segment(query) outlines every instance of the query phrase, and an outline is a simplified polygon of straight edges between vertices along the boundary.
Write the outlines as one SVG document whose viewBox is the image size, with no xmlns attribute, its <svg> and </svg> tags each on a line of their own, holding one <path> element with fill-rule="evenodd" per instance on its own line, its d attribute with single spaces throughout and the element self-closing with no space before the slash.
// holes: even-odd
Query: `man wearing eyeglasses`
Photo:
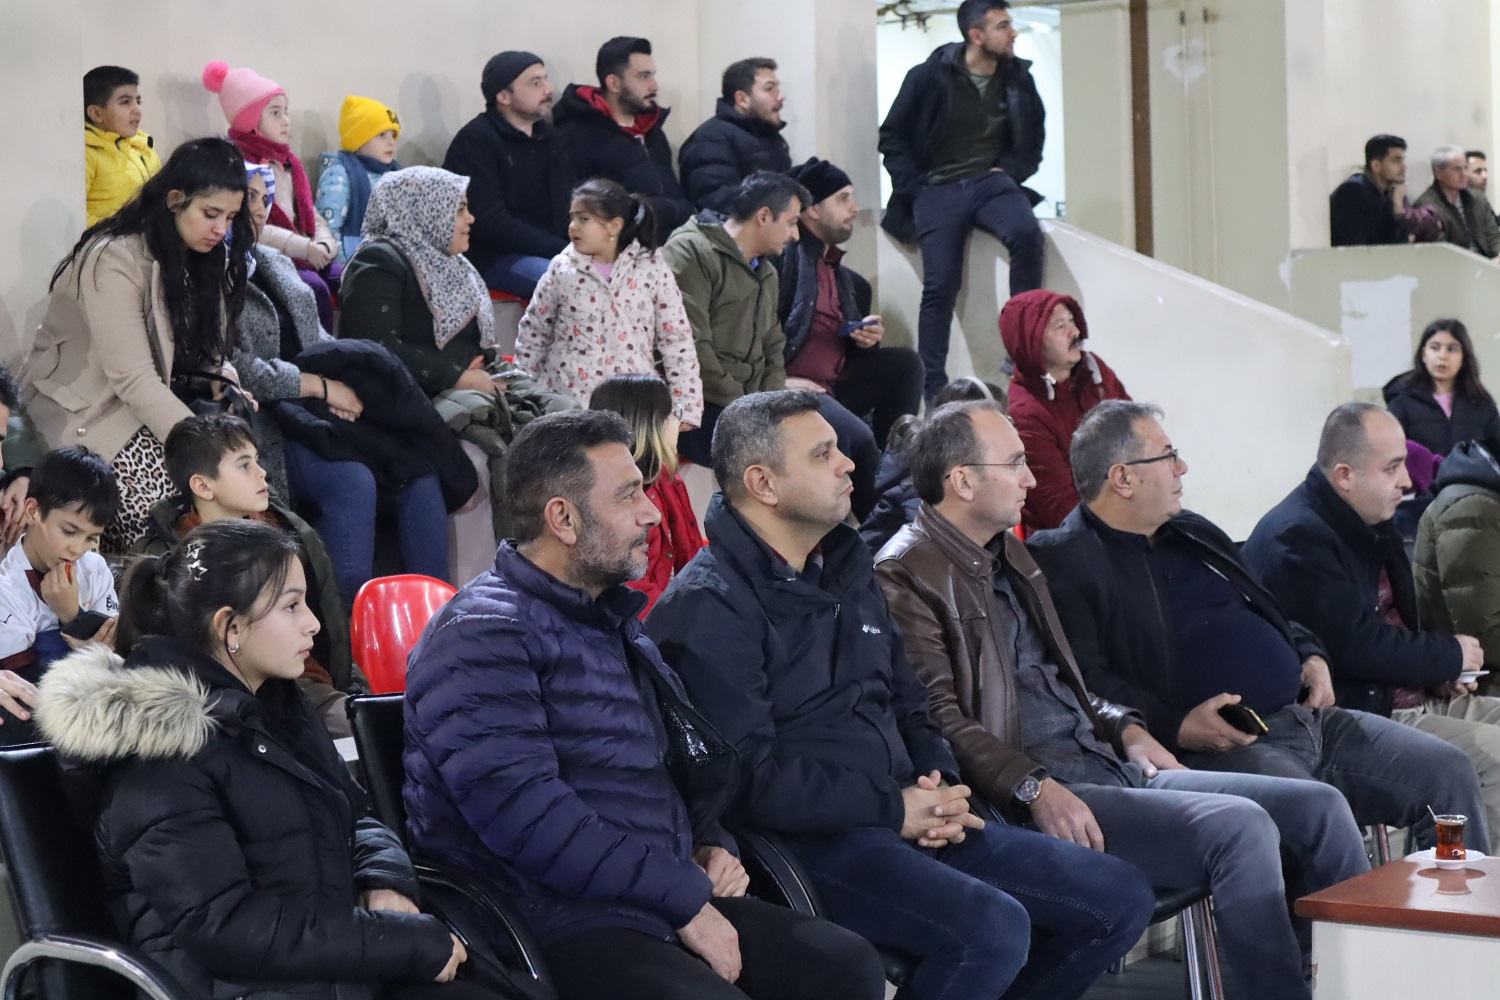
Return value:
<svg viewBox="0 0 1500 1000">
<path fill-rule="evenodd" d="M 1282 850 L 1293 864 L 1299 890 L 1311 892 L 1367 871 L 1362 839 L 1345 799 L 1330 785 L 1287 778 L 1188 770 L 1149 733 L 1140 714 L 1088 692 L 1055 612 L 1045 578 L 1011 531 L 1034 483 L 1022 441 L 996 402 L 953 403 L 938 410 L 911 440 L 912 478 L 924 502 L 915 518 L 882 549 L 875 566 L 913 667 L 928 688 L 930 710 L 954 752 L 965 781 L 1018 824 L 1123 859 L 1139 867 L 1158 889 L 1207 884 L 1214 894 L 1229 998 L 1310 997 L 1285 896 L 1268 888 L 1284 885 Z"/>
<path fill-rule="evenodd" d="M 1489 832 L 1475 769 L 1461 749 L 1378 715 L 1337 708 L 1323 646 L 1315 635 L 1286 617 L 1274 596 L 1247 571 L 1228 536 L 1206 518 L 1181 510 L 1182 477 L 1188 470 L 1162 427 L 1158 407 L 1112 400 L 1093 409 L 1073 437 L 1070 458 L 1082 502 L 1057 529 L 1036 534 L 1026 543 L 1048 579 L 1054 602 L 1090 691 L 1141 711 L 1152 734 L 1191 768 L 1322 780 L 1343 792 L 1358 823 L 1410 827 L 1419 848 L 1433 845 L 1435 833 L 1428 808 L 1468 815 L 1475 843 L 1488 844 Z"/>
</svg>

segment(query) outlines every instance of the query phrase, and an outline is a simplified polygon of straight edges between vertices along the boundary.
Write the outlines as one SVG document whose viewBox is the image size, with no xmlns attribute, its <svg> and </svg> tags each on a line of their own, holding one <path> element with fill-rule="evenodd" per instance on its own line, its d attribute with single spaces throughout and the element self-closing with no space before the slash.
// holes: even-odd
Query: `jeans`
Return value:
<svg viewBox="0 0 1500 1000">
<path fill-rule="evenodd" d="M 1069 787 L 1095 814 L 1110 854 L 1138 866 L 1157 889 L 1177 889 L 1207 884 L 1213 893 L 1215 922 L 1224 961 L 1226 994 L 1234 1000 L 1307 1000 L 1312 996 L 1303 974 L 1310 955 L 1310 928 L 1305 920 L 1293 921 L 1288 902 L 1369 870 L 1362 837 L 1345 800 L 1334 787 L 1318 782 L 1254 775 L 1182 770 L 1161 771 L 1144 789 L 1081 784 Z M 1290 863 L 1290 890 L 1283 879 L 1283 854 Z"/>
<path fill-rule="evenodd" d="M 1453 698 L 1428 698 L 1421 708 L 1395 710 L 1391 716 L 1397 722 L 1436 737 L 1460 749 L 1469 758 L 1477 774 L 1491 836 L 1500 836 L 1500 698 L 1475 694 Z M 1500 846 L 1491 841 L 1475 840 L 1471 834 L 1467 841 L 1488 853 L 1500 853 Z"/>
<path fill-rule="evenodd" d="M 983 830 L 970 830 L 964 841 L 934 850 L 918 848 L 889 828 L 859 827 L 834 836 L 791 841 L 823 900 L 829 918 L 881 947 L 911 956 L 917 962 L 899 1000 L 979 1000 L 985 998 L 1068 1000 L 1081 996 L 1097 977 L 1134 945 L 1151 918 L 1155 899 L 1148 881 L 1137 868 L 1119 859 L 1019 827 L 990 822 Z"/>
<path fill-rule="evenodd" d="M 346 610 L 350 610 L 359 588 L 373 576 L 378 490 L 372 471 L 361 462 L 329 461 L 295 441 L 286 441 L 285 452 L 289 483 L 295 506 L 307 511 L 329 554 Z M 389 494 L 395 508 L 399 546 L 406 571 L 446 580 L 448 575 L 448 539 L 446 506 L 436 474 L 428 474 Z"/>
<path fill-rule="evenodd" d="M 862 519 L 871 512 L 879 498 L 875 488 L 875 479 L 881 459 L 881 452 L 870 426 L 843 406 L 832 394 L 820 393 L 818 397 L 820 413 L 836 431 L 838 449 L 853 461 L 851 509 L 856 519 Z M 700 466 L 711 467 L 711 442 L 717 419 L 725 408 L 705 401 L 701 426 L 679 435 L 678 452 L 682 457 Z"/>
<path fill-rule="evenodd" d="M 719 976 L 705 962 L 678 944 L 620 928 L 604 928 L 577 933 L 542 948 L 560 1000 L 742 1000 L 746 995 L 757 1000 L 883 1000 L 885 983 L 882 963 L 871 944 L 830 922 L 747 897 L 716 899 L 712 904 L 737 930 L 742 963 L 741 977 L 733 985 Z"/>
<path fill-rule="evenodd" d="M 1461 748 L 1386 718 L 1364 712 L 1334 708 L 1312 710 L 1292 704 L 1262 719 L 1271 731 L 1249 746 L 1221 753 L 1187 753 L 1179 759 L 1193 769 L 1249 773 L 1317 780 L 1330 784 L 1344 794 L 1358 823 L 1408 827 L 1416 848 L 1432 847 L 1435 842 L 1435 829 L 1427 809 L 1469 816 L 1468 835 L 1476 845 L 1492 843 L 1475 768 Z"/>
<path fill-rule="evenodd" d="M 500 256 L 483 274 L 487 287 L 529 300 L 535 292 L 536 286 L 549 267 L 550 262 L 547 258 L 515 254 Z"/>
<path fill-rule="evenodd" d="M 963 281 L 966 244 L 975 225 L 997 237 L 1009 251 L 1011 296 L 1041 287 L 1043 274 L 1043 238 L 1029 201 L 1013 178 L 1002 172 L 990 172 L 982 176 L 924 188 L 915 195 L 913 209 L 923 267 L 923 287 L 918 320 L 918 349 L 925 366 L 925 394 L 930 401 L 948 381 L 945 368 L 954 309 Z"/>
<path fill-rule="evenodd" d="M 864 350 L 851 350 L 833 392 L 834 396 L 843 407 L 862 420 L 868 417 L 871 421 L 876 446 L 884 449 L 893 424 L 904 415 L 917 415 L 922 401 L 923 369 L 920 357 L 909 348 L 880 348 Z"/>
</svg>

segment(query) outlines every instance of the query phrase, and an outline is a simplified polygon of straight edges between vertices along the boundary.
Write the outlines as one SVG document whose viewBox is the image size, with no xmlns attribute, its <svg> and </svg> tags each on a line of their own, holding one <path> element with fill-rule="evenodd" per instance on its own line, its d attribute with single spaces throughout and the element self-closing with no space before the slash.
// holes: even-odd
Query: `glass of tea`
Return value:
<svg viewBox="0 0 1500 1000">
<path fill-rule="evenodd" d="M 1435 817 L 1437 833 L 1437 843 L 1434 854 L 1437 860 L 1463 860 L 1467 857 L 1464 845 L 1464 828 L 1467 816 L 1452 814 L 1437 814 Z"/>
</svg>

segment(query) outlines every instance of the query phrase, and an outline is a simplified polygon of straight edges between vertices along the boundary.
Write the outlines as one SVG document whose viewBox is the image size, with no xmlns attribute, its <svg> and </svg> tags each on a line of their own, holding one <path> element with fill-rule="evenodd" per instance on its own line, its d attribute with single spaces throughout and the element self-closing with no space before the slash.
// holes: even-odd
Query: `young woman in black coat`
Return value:
<svg viewBox="0 0 1500 1000">
<path fill-rule="evenodd" d="M 131 652 L 126 659 L 93 644 L 56 663 L 47 676 L 36 713 L 41 730 L 59 751 L 76 804 L 93 816 L 109 901 L 123 938 L 172 973 L 194 997 L 262 1000 L 490 1000 L 491 992 L 452 980 L 468 955 L 441 920 L 418 911 L 413 866 L 395 835 L 372 818 L 321 722 L 294 686 L 320 624 L 309 609 L 297 540 L 269 525 L 231 519 L 197 528 L 164 556 L 142 558 L 126 573 L 118 644 Z"/>
<path fill-rule="evenodd" d="M 1456 444 L 1472 440 L 1481 444 L 1494 455 L 1500 456 L 1500 414 L 1492 397 L 1481 383 L 1478 359 L 1474 355 L 1472 342 L 1463 323 L 1456 319 L 1439 319 L 1424 329 L 1415 354 L 1412 370 L 1391 380 L 1383 390 L 1387 407 L 1403 426 L 1407 438 L 1439 456 L 1447 456 Z"/>
</svg>

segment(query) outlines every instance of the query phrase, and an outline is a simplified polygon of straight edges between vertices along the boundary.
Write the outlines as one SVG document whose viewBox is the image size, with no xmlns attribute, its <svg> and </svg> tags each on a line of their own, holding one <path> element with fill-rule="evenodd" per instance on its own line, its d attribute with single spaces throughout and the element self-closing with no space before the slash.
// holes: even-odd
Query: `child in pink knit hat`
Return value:
<svg viewBox="0 0 1500 1000">
<path fill-rule="evenodd" d="M 275 203 L 258 242 L 292 258 L 301 276 L 317 295 L 320 317 L 326 329 L 333 330 L 332 288 L 336 286 L 339 269 L 331 267 L 339 247 L 314 205 L 313 191 L 302 163 L 289 147 L 291 133 L 288 97 L 281 86 L 246 67 L 230 68 L 227 63 L 215 61 L 205 67 L 202 78 L 206 88 L 216 94 L 229 127 L 229 137 L 239 148 L 248 162 L 265 164 L 275 173 Z"/>
</svg>

